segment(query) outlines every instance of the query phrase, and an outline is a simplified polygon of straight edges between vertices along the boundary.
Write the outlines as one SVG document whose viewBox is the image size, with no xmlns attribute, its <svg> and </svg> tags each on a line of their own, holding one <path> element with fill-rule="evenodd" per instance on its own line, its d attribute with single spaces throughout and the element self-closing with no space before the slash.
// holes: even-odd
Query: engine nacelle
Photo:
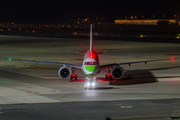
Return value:
<svg viewBox="0 0 180 120">
<path fill-rule="evenodd" d="M 114 67 L 111 74 L 113 75 L 111 76 L 115 79 L 119 79 L 123 76 L 124 72 L 124 70 L 120 67 L 116 66 L 118 67 Z"/>
<path fill-rule="evenodd" d="M 64 66 L 60 68 L 58 72 L 59 77 L 64 78 L 62 79 L 67 79 L 71 76 L 72 72 L 71 68 Z"/>
</svg>

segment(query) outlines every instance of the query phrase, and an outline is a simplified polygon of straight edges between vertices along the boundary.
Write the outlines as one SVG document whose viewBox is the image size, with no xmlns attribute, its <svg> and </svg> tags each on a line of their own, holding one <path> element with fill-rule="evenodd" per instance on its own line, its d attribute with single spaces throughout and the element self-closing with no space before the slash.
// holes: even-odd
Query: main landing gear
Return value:
<svg viewBox="0 0 180 120">
<path fill-rule="evenodd" d="M 112 80 L 113 78 L 111 74 L 107 75 L 109 74 L 106 74 L 105 79 L 108 80 Z"/>
<path fill-rule="evenodd" d="M 106 72 L 106 70 L 102 70 L 108 74 L 105 75 L 105 79 L 108 80 L 112 80 L 113 79 L 112 75 L 110 71 L 110 67 L 109 66 Z"/>
<path fill-rule="evenodd" d="M 70 80 L 73 80 L 74 77 L 74 80 L 77 80 L 77 75 L 76 74 L 72 74 L 70 77 Z"/>
<path fill-rule="evenodd" d="M 73 67 L 72 69 L 72 73 L 70 77 L 70 80 L 74 80 L 72 79 L 77 80 L 77 74 L 76 76 L 75 71 Z M 78 72 L 77 70 L 76 72 Z"/>
</svg>

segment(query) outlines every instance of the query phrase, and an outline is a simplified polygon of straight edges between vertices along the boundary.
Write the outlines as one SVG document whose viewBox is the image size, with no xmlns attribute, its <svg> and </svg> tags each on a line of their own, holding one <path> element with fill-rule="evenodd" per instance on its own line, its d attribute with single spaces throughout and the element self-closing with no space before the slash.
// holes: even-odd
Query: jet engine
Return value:
<svg viewBox="0 0 180 120">
<path fill-rule="evenodd" d="M 64 78 L 62 79 L 67 79 L 71 76 L 72 72 L 71 68 L 67 67 L 68 66 L 64 66 L 60 68 L 58 72 L 59 77 Z"/>
<path fill-rule="evenodd" d="M 124 71 L 121 67 L 117 66 L 118 67 L 114 67 L 111 74 L 113 75 L 111 76 L 115 79 L 119 79 L 123 76 L 124 72 Z"/>
</svg>

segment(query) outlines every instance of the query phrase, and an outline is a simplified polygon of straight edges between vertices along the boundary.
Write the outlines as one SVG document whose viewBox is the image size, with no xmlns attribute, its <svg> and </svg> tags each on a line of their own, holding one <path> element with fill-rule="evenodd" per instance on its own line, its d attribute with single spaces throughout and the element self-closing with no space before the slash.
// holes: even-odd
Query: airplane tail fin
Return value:
<svg viewBox="0 0 180 120">
<path fill-rule="evenodd" d="M 91 24 L 90 27 L 90 52 L 94 51 L 93 50 L 93 46 L 92 33 L 92 28 L 93 24 Z"/>
</svg>

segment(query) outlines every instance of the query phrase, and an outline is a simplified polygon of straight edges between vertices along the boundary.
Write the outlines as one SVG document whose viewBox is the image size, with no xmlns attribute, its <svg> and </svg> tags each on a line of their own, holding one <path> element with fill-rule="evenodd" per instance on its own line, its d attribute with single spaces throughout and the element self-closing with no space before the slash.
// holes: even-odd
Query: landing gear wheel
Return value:
<svg viewBox="0 0 180 120">
<path fill-rule="evenodd" d="M 108 75 L 106 73 L 105 79 L 108 80 Z"/>
<path fill-rule="evenodd" d="M 77 75 L 75 75 L 75 80 L 77 80 Z"/>
<path fill-rule="evenodd" d="M 73 80 L 73 76 L 71 74 L 70 79 L 71 80 Z"/>
<path fill-rule="evenodd" d="M 112 80 L 112 74 L 109 78 L 109 80 Z"/>
</svg>

